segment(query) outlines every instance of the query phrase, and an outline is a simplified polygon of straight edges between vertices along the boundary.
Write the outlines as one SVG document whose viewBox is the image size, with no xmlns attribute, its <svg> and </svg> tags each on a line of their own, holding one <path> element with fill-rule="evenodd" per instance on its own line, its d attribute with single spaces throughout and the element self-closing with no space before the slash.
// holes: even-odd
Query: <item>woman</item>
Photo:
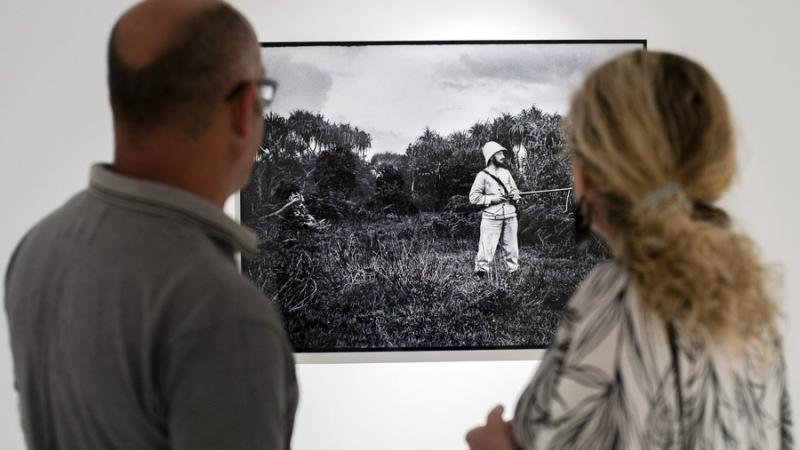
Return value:
<svg viewBox="0 0 800 450">
<path fill-rule="evenodd" d="M 471 431 L 466 437 L 472 450 L 539 449 L 786 449 L 792 446 L 788 395 L 776 321 L 780 313 L 770 291 L 770 275 L 749 239 L 731 228 L 727 215 L 714 204 L 732 183 L 736 165 L 732 125 L 726 102 L 717 84 L 701 66 L 685 58 L 667 53 L 637 51 L 620 56 L 593 71 L 573 98 L 567 129 L 573 155 L 574 194 L 578 200 L 576 219 L 578 229 L 593 230 L 609 244 L 615 259 L 594 269 L 567 305 L 559 331 L 533 379 L 520 398 L 512 423 L 502 421 L 502 407 L 491 411 L 486 426 Z"/>
</svg>

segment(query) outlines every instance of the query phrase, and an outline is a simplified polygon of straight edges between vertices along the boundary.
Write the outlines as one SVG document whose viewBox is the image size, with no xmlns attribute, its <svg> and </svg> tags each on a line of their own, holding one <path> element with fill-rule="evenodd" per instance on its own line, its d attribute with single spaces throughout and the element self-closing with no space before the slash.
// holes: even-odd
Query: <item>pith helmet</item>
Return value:
<svg viewBox="0 0 800 450">
<path fill-rule="evenodd" d="M 483 146 L 482 151 L 485 160 L 485 164 L 488 166 L 490 159 L 497 153 L 501 151 L 507 151 L 507 149 L 503 147 L 499 144 L 493 141 L 489 141 Z"/>
</svg>

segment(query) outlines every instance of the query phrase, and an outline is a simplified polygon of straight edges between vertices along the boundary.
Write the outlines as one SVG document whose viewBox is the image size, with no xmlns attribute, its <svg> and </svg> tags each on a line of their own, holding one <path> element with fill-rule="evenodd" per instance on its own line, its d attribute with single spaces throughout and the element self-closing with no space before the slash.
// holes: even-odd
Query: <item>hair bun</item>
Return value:
<svg viewBox="0 0 800 450">
<path fill-rule="evenodd" d="M 692 204 L 692 218 L 698 220 L 709 222 L 721 226 L 726 227 L 730 226 L 731 222 L 730 217 L 726 211 L 714 205 L 705 202 L 697 201 Z"/>
</svg>

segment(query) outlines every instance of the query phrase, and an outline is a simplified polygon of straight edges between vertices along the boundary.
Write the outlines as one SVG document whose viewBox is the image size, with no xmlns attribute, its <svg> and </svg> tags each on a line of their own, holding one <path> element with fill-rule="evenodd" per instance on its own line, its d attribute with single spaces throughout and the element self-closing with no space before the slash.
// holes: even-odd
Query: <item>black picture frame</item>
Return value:
<svg viewBox="0 0 800 450">
<path fill-rule="evenodd" d="M 402 344 L 389 346 L 339 345 L 305 345 L 299 337 L 303 330 L 294 321 L 294 312 L 281 303 L 281 296 L 284 285 L 266 283 L 253 274 L 259 257 L 251 258 L 244 256 L 242 260 L 242 271 L 264 290 L 268 297 L 272 298 L 276 305 L 283 315 L 290 339 L 299 353 L 406 352 L 480 350 L 526 350 L 547 348 L 549 341 L 535 344 L 507 345 L 489 343 L 485 345 L 406 345 Z M 414 48 L 423 48 L 432 46 L 450 48 L 457 46 L 540 46 L 563 45 L 567 46 L 606 45 L 647 49 L 647 39 L 601 39 L 599 40 L 511 40 L 381 41 L 364 41 L 280 42 L 261 42 L 262 52 L 272 49 L 297 49 L 326 47 L 339 48 L 390 48 L 400 46 Z M 282 251 L 280 242 L 270 242 L 266 228 L 282 227 L 282 224 L 271 224 L 260 219 L 264 214 L 255 214 L 253 186 L 259 180 L 258 163 L 256 163 L 252 183 L 240 192 L 239 213 L 242 223 L 255 229 L 261 236 L 261 252 L 273 252 L 278 253 Z M 269 74 L 276 69 L 267 55 L 264 60 Z M 606 252 L 602 245 L 595 240 L 592 252 Z M 280 203 L 272 205 L 270 211 L 275 212 Z M 319 317 L 314 317 L 315 327 L 319 327 Z M 282 89 L 287 84 L 278 77 Z M 309 111 L 324 116 L 325 111 Z M 281 214 L 285 214 L 298 204 L 295 204 Z M 308 211 L 306 198 L 303 205 Z M 278 92 L 278 99 L 283 92 Z M 283 264 L 279 270 L 288 264 Z"/>
</svg>

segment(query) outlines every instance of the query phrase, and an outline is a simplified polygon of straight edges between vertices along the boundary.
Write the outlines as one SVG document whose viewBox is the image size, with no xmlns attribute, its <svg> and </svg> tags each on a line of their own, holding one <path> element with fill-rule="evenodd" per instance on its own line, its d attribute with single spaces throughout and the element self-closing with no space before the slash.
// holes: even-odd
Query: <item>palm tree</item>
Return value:
<svg viewBox="0 0 800 450">
<path fill-rule="evenodd" d="M 366 150 L 370 148 L 372 143 L 370 134 L 364 131 L 359 130 L 357 140 L 357 147 L 362 158 L 366 158 Z"/>
<path fill-rule="evenodd" d="M 466 132 L 462 131 L 457 131 L 448 135 L 446 139 L 451 148 L 455 151 L 459 152 L 463 152 L 469 149 L 471 145 L 470 137 Z"/>
<path fill-rule="evenodd" d="M 314 133 L 314 115 L 307 111 L 301 110 L 294 110 L 289 116 L 288 121 L 288 125 L 290 128 L 304 144 L 307 151 L 314 153 L 311 144 Z"/>
<path fill-rule="evenodd" d="M 495 118 L 492 122 L 491 126 L 493 139 L 505 147 L 512 147 L 511 129 L 514 123 L 513 115 L 505 113 L 499 117 Z"/>
<path fill-rule="evenodd" d="M 322 122 L 321 127 L 321 131 L 319 137 L 321 144 L 321 150 L 328 150 L 332 149 L 335 145 L 336 131 L 334 125 L 326 119 Z"/>
<path fill-rule="evenodd" d="M 491 131 L 489 125 L 485 122 L 477 122 L 471 128 L 470 126 L 469 132 L 473 147 L 478 150 L 489 140 L 491 135 Z"/>
<path fill-rule="evenodd" d="M 325 118 L 319 112 L 311 117 L 311 124 L 310 129 L 311 135 L 313 142 L 312 151 L 314 154 L 318 154 L 323 150 L 323 146 L 321 142 L 327 124 Z"/>
</svg>

